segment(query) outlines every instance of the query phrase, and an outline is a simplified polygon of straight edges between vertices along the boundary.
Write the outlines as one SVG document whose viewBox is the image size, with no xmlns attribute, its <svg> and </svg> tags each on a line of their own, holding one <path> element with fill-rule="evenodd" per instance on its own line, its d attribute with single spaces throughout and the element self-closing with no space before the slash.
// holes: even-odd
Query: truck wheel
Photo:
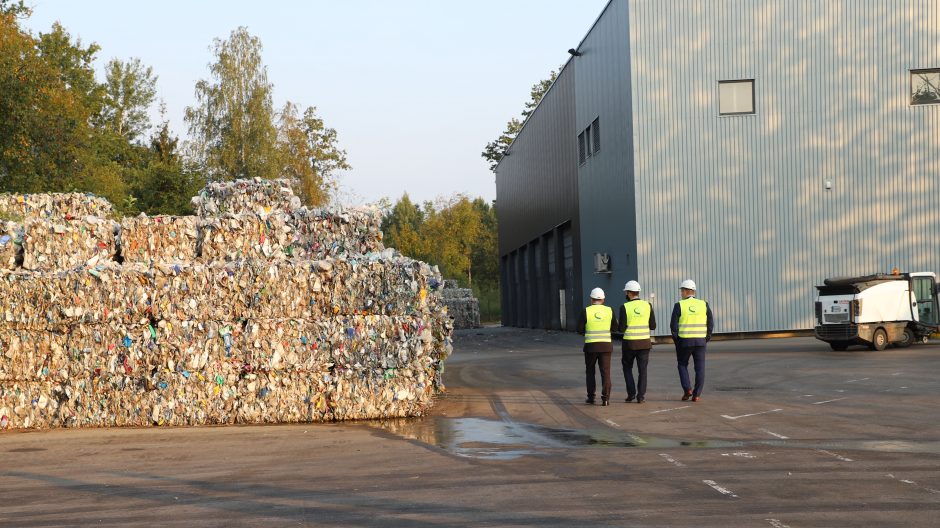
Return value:
<svg viewBox="0 0 940 528">
<path fill-rule="evenodd" d="M 831 342 L 829 343 L 832 350 L 837 351 L 844 351 L 848 348 L 848 343 L 844 342 L 837 341 L 835 342 Z"/>
<path fill-rule="evenodd" d="M 909 347 L 915 343 L 916 337 L 912 329 L 906 327 L 903 331 L 902 335 L 902 339 L 894 344 L 895 347 L 900 348 L 904 348 Z"/>
<path fill-rule="evenodd" d="M 876 351 L 882 351 L 886 348 L 888 344 L 888 340 L 887 335 L 884 329 L 878 328 L 874 333 L 872 337 L 871 348 Z"/>
</svg>

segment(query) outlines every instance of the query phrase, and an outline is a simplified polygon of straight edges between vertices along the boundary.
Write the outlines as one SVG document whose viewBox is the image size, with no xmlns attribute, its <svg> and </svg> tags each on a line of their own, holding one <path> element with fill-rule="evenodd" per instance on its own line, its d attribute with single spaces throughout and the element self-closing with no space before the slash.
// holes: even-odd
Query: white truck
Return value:
<svg viewBox="0 0 940 528">
<path fill-rule="evenodd" d="M 865 345 L 875 350 L 883 350 L 890 344 L 899 347 L 909 346 L 919 340 L 926 341 L 929 335 L 937 331 L 940 324 L 940 311 L 938 307 L 938 290 L 936 274 L 928 272 L 897 274 L 878 274 L 860 277 L 825 279 L 823 286 L 816 286 L 818 293 L 815 309 L 817 324 L 815 331 L 816 338 L 828 342 L 833 350 L 844 350 L 851 345 Z"/>
</svg>

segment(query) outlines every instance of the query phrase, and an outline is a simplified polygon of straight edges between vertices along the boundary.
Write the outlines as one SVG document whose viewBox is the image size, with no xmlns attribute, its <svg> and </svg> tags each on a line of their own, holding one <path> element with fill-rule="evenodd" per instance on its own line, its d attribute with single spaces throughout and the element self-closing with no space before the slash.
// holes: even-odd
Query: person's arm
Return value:
<svg viewBox="0 0 940 528">
<path fill-rule="evenodd" d="M 709 305 L 706 302 L 707 328 L 706 341 L 710 341 L 713 331 L 714 324 L 714 320 L 712 312 Z"/>
<path fill-rule="evenodd" d="M 655 312 L 653 311 L 651 306 L 649 325 L 650 330 L 656 330 L 657 325 L 655 316 Z"/>
<path fill-rule="evenodd" d="M 610 330 L 612 334 L 618 332 L 618 319 L 612 309 L 612 316 L 611 321 Z"/>
<path fill-rule="evenodd" d="M 621 305 L 619 312 L 619 322 L 617 331 L 622 334 L 626 331 L 626 310 L 624 305 Z"/>
<path fill-rule="evenodd" d="M 678 346 L 678 324 L 681 313 L 680 305 L 676 302 L 672 313 L 670 325 L 670 330 L 674 341 Z"/>
<path fill-rule="evenodd" d="M 586 330 L 586 309 L 582 309 L 579 315 L 576 330 L 579 335 L 584 335 Z"/>
</svg>

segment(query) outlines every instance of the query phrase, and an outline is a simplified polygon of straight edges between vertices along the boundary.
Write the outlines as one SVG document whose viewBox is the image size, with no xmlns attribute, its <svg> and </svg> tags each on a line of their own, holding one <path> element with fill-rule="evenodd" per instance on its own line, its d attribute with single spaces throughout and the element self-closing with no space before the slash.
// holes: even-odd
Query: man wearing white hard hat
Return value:
<svg viewBox="0 0 940 528">
<path fill-rule="evenodd" d="M 708 303 L 696 298 L 697 285 L 691 280 L 684 280 L 679 287 L 682 300 L 676 303 L 673 310 L 670 327 L 676 347 L 678 372 L 683 390 L 682 401 L 700 402 L 705 379 L 705 358 L 706 344 L 711 338 L 714 325 L 714 319 Z M 694 361 L 695 377 L 694 386 L 690 383 L 688 365 L 690 358 Z"/>
<path fill-rule="evenodd" d="M 620 307 L 618 331 L 623 334 L 621 361 L 627 389 L 626 403 L 635 401 L 641 404 L 645 402 L 647 383 L 647 370 L 652 343 L 651 338 L 651 330 L 656 330 L 656 321 L 650 303 L 639 298 L 641 289 L 640 284 L 634 280 L 625 283 L 624 290 L 626 297 L 626 302 Z M 635 382 L 633 374 L 633 365 L 635 361 L 637 365 L 638 375 Z"/>
<path fill-rule="evenodd" d="M 612 352 L 612 332 L 617 331 L 617 321 L 611 308 L 605 305 L 605 292 L 600 288 L 595 288 L 590 292 L 591 304 L 583 310 L 579 316 L 577 332 L 585 336 L 584 350 L 586 373 L 587 396 L 586 403 L 591 405 L 595 404 L 596 388 L 596 365 L 600 365 L 602 381 L 602 406 L 609 406 L 609 399 L 612 387 L 610 371 L 610 364 Z"/>
</svg>

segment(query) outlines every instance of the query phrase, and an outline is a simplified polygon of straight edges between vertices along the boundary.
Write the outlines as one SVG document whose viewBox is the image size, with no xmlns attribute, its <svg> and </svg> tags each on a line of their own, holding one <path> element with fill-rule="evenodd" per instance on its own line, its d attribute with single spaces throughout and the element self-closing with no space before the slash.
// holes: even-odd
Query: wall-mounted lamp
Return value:
<svg viewBox="0 0 940 528">
<path fill-rule="evenodd" d="M 575 57 L 579 57 L 582 56 L 582 53 L 573 48 L 572 48 L 568 50 L 568 52 L 569 54 Z"/>
</svg>

